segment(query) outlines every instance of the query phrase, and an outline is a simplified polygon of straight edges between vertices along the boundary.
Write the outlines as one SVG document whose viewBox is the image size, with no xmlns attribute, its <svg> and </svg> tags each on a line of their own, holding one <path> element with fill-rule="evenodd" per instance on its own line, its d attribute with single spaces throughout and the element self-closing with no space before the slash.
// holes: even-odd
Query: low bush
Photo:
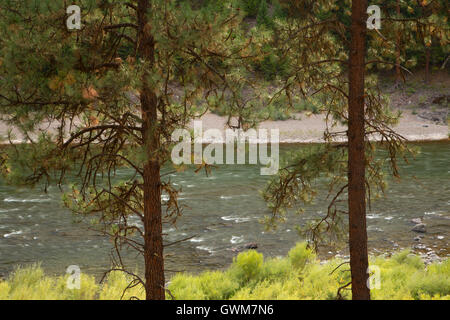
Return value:
<svg viewBox="0 0 450 320">
<path fill-rule="evenodd" d="M 298 243 L 285 258 L 273 258 L 265 259 L 261 253 L 251 250 L 239 254 L 228 269 L 223 271 L 209 271 L 196 275 L 181 273 L 172 277 L 168 286 L 167 299 L 209 300 L 242 299 L 246 300 L 259 299 L 336 299 L 339 288 L 350 282 L 349 265 L 340 260 L 319 261 L 314 252 L 304 243 Z M 130 282 L 130 278 L 122 272 L 112 272 L 103 284 L 98 284 L 92 276 L 83 274 L 81 278 L 81 288 L 77 290 L 67 289 L 67 277 L 47 277 L 39 264 L 26 268 L 18 268 L 5 280 L 0 282 L 0 299 L 46 299 L 50 300 L 97 299 L 108 300 L 137 298 L 141 299 L 145 297 L 143 288 L 135 287 L 128 290 L 123 294 L 125 289 Z M 371 299 L 450 299 L 450 260 L 425 266 L 421 258 L 406 251 L 399 252 L 388 258 L 382 256 L 369 259 L 372 270 L 379 279 L 379 286 L 371 289 Z M 339 298 L 351 299 L 351 291 L 343 289 Z"/>
</svg>

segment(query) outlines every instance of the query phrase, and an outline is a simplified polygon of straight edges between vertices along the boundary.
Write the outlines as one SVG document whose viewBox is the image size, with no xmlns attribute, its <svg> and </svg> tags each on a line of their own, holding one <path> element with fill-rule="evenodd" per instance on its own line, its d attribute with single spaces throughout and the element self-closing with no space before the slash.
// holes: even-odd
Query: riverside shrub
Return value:
<svg viewBox="0 0 450 320">
<path fill-rule="evenodd" d="M 337 259 L 320 262 L 314 252 L 304 243 L 298 243 L 285 258 L 264 258 L 262 254 L 253 249 L 239 254 L 228 269 L 221 271 L 209 271 L 196 275 L 180 273 L 173 277 L 168 285 L 167 299 L 210 300 L 241 299 L 245 300 L 260 299 L 337 299 L 337 289 L 350 281 L 350 275 L 347 264 L 337 268 L 344 261 Z M 421 258 L 406 250 L 397 253 L 389 258 L 381 256 L 370 258 L 370 264 L 379 268 L 381 281 L 380 288 L 371 290 L 372 299 L 450 299 L 450 259 L 425 266 Z M 124 290 L 130 281 L 129 277 L 119 272 L 112 272 L 101 285 L 92 276 L 81 274 L 81 290 L 69 290 L 66 285 L 68 276 L 55 277 L 47 276 L 38 264 L 25 268 L 17 268 L 6 280 L 0 281 L 0 300 L 13 299 L 86 300 L 96 299 L 107 300 L 121 299 Z M 145 296 L 143 288 L 135 287 L 125 292 L 123 299 L 139 298 L 143 300 Z M 350 290 L 344 290 L 340 292 L 344 299 L 351 299 Z"/>
</svg>

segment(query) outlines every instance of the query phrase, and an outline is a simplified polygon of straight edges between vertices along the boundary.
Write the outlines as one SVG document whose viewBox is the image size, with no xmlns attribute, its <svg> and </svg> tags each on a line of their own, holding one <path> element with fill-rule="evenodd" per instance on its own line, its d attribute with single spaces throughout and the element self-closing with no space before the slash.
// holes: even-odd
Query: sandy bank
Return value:
<svg viewBox="0 0 450 320">
<path fill-rule="evenodd" d="M 280 133 L 280 143 L 317 143 L 324 142 L 323 137 L 323 133 L 326 128 L 325 119 L 325 115 L 312 115 L 300 114 L 300 120 L 270 121 L 262 122 L 258 127 L 265 129 L 279 129 Z M 395 131 L 410 141 L 431 141 L 444 140 L 449 138 L 449 129 L 448 125 L 437 124 L 432 121 L 420 118 L 409 111 L 404 111 L 403 115 L 398 125 L 394 127 Z M 210 129 L 217 129 L 226 130 L 226 118 L 218 116 L 214 114 L 206 114 L 202 119 L 203 131 Z M 346 127 L 335 127 L 334 131 L 341 131 L 346 130 Z M 193 127 L 192 122 L 189 126 Z"/>
<path fill-rule="evenodd" d="M 326 127 L 324 114 L 314 115 L 299 114 L 297 120 L 274 121 L 265 121 L 259 124 L 259 128 L 266 129 L 279 129 L 281 143 L 318 143 L 323 142 L 323 133 Z M 409 141 L 429 141 L 444 140 L 449 138 L 449 129 L 448 125 L 438 124 L 432 121 L 421 118 L 409 111 L 404 111 L 403 115 L 399 123 L 394 129 Z M 217 129 L 225 131 L 226 127 L 226 118 L 210 113 L 203 116 L 200 120 L 202 121 L 203 131 L 210 129 Z M 7 133 L 10 128 L 4 123 L 0 123 L 0 137 L 6 138 Z M 16 136 L 13 142 L 18 143 L 22 142 L 23 138 L 18 134 L 17 130 L 13 130 Z M 56 124 L 45 127 L 41 129 L 50 132 L 56 129 Z M 346 129 L 345 127 L 337 127 L 333 130 L 342 131 Z M 189 125 L 193 128 L 193 122 Z"/>
</svg>

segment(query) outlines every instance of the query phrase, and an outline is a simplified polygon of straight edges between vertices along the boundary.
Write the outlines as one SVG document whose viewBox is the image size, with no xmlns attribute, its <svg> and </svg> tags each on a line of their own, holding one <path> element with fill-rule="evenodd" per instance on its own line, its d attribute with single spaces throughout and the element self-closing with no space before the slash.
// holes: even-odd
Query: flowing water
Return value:
<svg viewBox="0 0 450 320">
<path fill-rule="evenodd" d="M 320 196 L 316 203 L 307 207 L 304 216 L 289 215 L 287 223 L 281 224 L 276 232 L 267 232 L 260 221 L 269 212 L 259 194 L 268 178 L 260 175 L 260 168 L 256 166 L 230 165 L 213 170 L 212 175 L 194 174 L 192 170 L 171 175 L 171 181 L 181 188 L 180 203 L 186 206 L 176 226 L 165 228 L 168 242 L 196 235 L 193 239 L 167 248 L 166 267 L 171 270 L 196 272 L 207 269 L 223 268 L 230 264 L 236 253 L 231 249 L 250 242 L 257 242 L 258 250 L 268 256 L 285 255 L 301 238 L 294 228 L 325 212 L 327 204 Z M 16 266 L 40 262 L 46 271 L 52 274 L 64 274 L 68 265 L 79 265 L 83 272 L 99 275 L 111 265 L 109 256 L 111 245 L 108 239 L 88 230 L 84 223 L 75 223 L 70 212 L 61 205 L 61 192 L 55 187 L 50 188 L 47 194 L 39 188 L 33 189 L 9 186 L 0 181 L 0 274 L 7 274 Z M 398 183 L 391 182 L 385 198 L 375 201 L 368 215 L 369 250 L 374 254 L 394 251 L 401 248 L 410 248 L 421 253 L 432 252 L 442 257 L 449 257 L 450 215 L 450 142 L 418 144 L 423 152 L 408 164 L 401 162 L 402 180 Z M 411 230 L 413 218 L 422 218 L 428 229 L 421 241 L 413 240 L 419 235 Z M 281 152 L 304 147 L 300 145 L 282 145 Z M 138 265 L 130 252 L 127 256 L 130 265 Z M 326 250 L 322 253 L 326 256 L 333 256 L 339 252 Z M 117 173 L 125 176 L 130 173 L 124 170 Z M 347 254 L 344 247 L 341 255 Z"/>
</svg>

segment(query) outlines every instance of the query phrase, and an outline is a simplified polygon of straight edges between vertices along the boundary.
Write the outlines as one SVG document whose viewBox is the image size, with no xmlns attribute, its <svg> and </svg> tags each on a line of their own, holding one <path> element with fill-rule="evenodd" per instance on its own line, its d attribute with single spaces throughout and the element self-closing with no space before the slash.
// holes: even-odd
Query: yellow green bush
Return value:
<svg viewBox="0 0 450 320">
<path fill-rule="evenodd" d="M 98 286 L 94 278 L 90 276 L 83 274 L 81 276 L 80 290 L 72 290 L 67 287 L 67 282 L 68 276 L 54 277 L 45 276 L 43 269 L 38 265 L 33 265 L 27 268 L 18 268 L 12 273 L 7 281 L 0 281 L 0 299 L 23 300 L 91 300 L 97 298 Z"/>
<path fill-rule="evenodd" d="M 350 282 L 349 265 L 340 260 L 319 261 L 312 250 L 307 247 L 306 243 L 298 243 L 285 258 L 272 258 L 264 259 L 263 255 L 253 249 L 239 254 L 228 269 L 221 271 L 209 271 L 196 275 L 180 273 L 172 277 L 168 285 L 167 299 L 210 300 L 219 300 L 234 299 L 238 300 L 267 299 L 336 299 L 339 288 Z M 83 273 L 81 277 L 81 289 L 71 290 L 67 288 L 67 277 L 47 277 L 39 264 L 26 268 L 18 268 L 5 280 L 0 282 L 0 300 L 10 299 L 81 300 L 99 299 L 110 300 L 138 298 L 142 300 L 145 296 L 142 286 L 128 289 L 123 296 L 124 290 L 130 282 L 130 277 L 120 272 L 112 272 L 101 285 L 94 278 Z M 388 258 L 382 256 L 370 258 L 371 267 L 379 272 L 380 287 L 371 289 L 372 299 L 450 299 L 450 260 L 425 266 L 421 258 L 406 251 L 399 252 Z M 350 290 L 341 290 L 341 299 L 351 299 Z"/>
<path fill-rule="evenodd" d="M 116 271 L 109 273 L 106 279 L 103 284 L 96 289 L 98 293 L 98 300 L 128 300 L 133 298 L 144 299 L 146 295 L 142 286 L 136 286 L 125 291 L 124 289 L 130 284 L 131 280 L 129 276 L 122 272 Z M 79 289 L 83 290 L 83 286 Z"/>
<path fill-rule="evenodd" d="M 298 270 L 303 270 L 307 263 L 315 260 L 316 256 L 313 250 L 309 249 L 306 242 L 301 242 L 303 243 L 298 243 L 294 248 L 289 251 L 288 256 L 289 259 L 293 267 Z"/>
</svg>

